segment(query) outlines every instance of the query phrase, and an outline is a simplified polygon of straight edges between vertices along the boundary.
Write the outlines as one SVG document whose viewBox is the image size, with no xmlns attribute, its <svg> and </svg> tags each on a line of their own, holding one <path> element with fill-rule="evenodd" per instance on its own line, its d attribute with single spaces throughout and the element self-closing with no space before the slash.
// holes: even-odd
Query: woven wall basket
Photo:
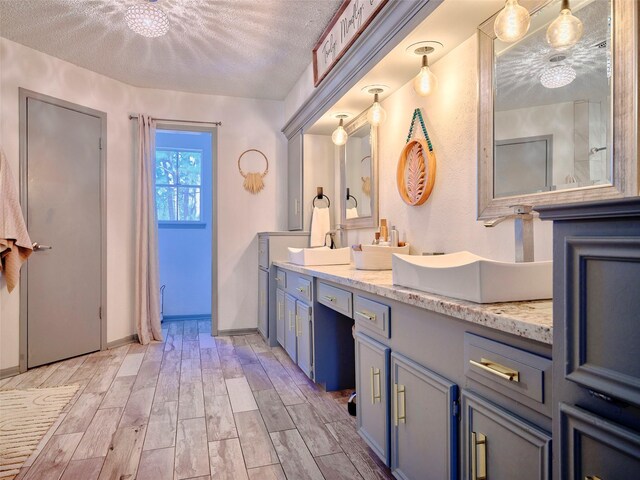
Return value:
<svg viewBox="0 0 640 480">
<path fill-rule="evenodd" d="M 406 144 L 401 153 L 397 169 L 397 184 L 398 190 L 403 201 L 409 205 L 414 206 L 422 205 L 429 197 L 434 187 L 436 168 L 436 158 L 434 152 L 430 150 L 426 140 L 415 138 Z"/>
</svg>

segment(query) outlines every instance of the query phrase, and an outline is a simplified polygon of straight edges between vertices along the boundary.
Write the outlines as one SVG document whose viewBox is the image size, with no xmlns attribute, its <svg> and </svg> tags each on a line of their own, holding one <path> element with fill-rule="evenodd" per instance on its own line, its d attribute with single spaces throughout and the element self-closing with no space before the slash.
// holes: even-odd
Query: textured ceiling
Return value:
<svg viewBox="0 0 640 480">
<path fill-rule="evenodd" d="M 531 33 L 521 41 L 508 47 L 498 57 L 496 64 L 496 110 L 504 110 L 582 100 L 599 100 L 606 96 L 609 91 L 609 79 L 607 75 L 607 58 L 610 53 L 608 18 L 611 11 L 610 0 L 593 0 L 573 9 L 573 14 L 583 22 L 583 36 L 575 46 L 563 52 L 557 52 L 546 43 L 546 25 L 557 16 L 559 9 L 559 2 L 552 3 L 532 17 Z M 567 57 L 564 62 L 576 70 L 576 79 L 567 86 L 551 89 L 543 87 L 540 82 L 540 76 L 543 70 L 552 65 L 548 59 L 555 53 L 562 53 Z M 496 51 L 504 45 L 496 44 Z M 602 42 L 607 42 L 601 49 Z"/>
<path fill-rule="evenodd" d="M 341 3 L 341 0 L 159 0 L 156 4 L 166 12 L 171 22 L 170 32 L 162 37 L 151 39 L 137 35 L 126 26 L 124 15 L 126 8 L 139 0 L 0 0 L 0 36 L 135 86 L 231 96 L 272 99 L 283 99 L 312 59 L 311 51 L 318 38 Z"/>
</svg>

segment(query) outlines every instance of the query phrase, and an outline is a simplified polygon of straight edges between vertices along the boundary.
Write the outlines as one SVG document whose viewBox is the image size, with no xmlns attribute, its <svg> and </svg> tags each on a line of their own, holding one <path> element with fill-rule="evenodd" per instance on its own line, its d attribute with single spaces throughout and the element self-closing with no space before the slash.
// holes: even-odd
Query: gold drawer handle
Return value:
<svg viewBox="0 0 640 480">
<path fill-rule="evenodd" d="M 585 476 L 585 480 L 601 480 L 601 478 L 597 476 L 593 476 L 589 475 L 590 476 Z"/>
<path fill-rule="evenodd" d="M 298 287 L 297 290 L 298 292 L 303 293 L 304 293 L 306 289 L 303 287 Z"/>
<path fill-rule="evenodd" d="M 326 295 L 323 298 L 327 301 L 334 303 L 337 301 L 337 298 L 332 296 Z"/>
<path fill-rule="evenodd" d="M 289 312 L 289 329 L 290 331 L 293 330 L 293 317 L 292 312 Z"/>
<path fill-rule="evenodd" d="M 481 433 L 472 432 L 471 456 L 472 480 L 486 480 L 487 477 L 486 472 L 487 437 Z"/>
<path fill-rule="evenodd" d="M 299 315 L 296 314 L 295 318 L 296 320 L 296 337 L 300 337 L 301 334 L 299 325 L 300 319 Z"/>
<path fill-rule="evenodd" d="M 406 401 L 405 386 L 396 383 L 394 386 L 394 395 L 395 399 L 394 404 L 394 409 L 395 425 L 397 426 L 401 423 L 406 423 Z M 402 395 L 402 402 L 400 405 L 400 395 Z M 402 405 L 402 408 L 399 406 Z"/>
<path fill-rule="evenodd" d="M 372 367 L 370 368 L 371 376 L 371 403 L 375 405 L 376 401 L 381 402 L 381 383 L 380 376 L 381 378 L 381 373 L 379 368 Z M 377 390 L 375 389 L 377 385 Z"/>
<path fill-rule="evenodd" d="M 469 360 L 469 363 L 474 366 L 480 368 L 501 378 L 506 380 L 515 382 L 519 382 L 519 372 L 499 364 L 483 358 L 481 358 L 480 362 L 473 360 Z"/>
<path fill-rule="evenodd" d="M 376 321 L 376 315 L 372 313 L 364 311 L 356 311 L 355 313 L 360 316 L 370 321 Z"/>
</svg>

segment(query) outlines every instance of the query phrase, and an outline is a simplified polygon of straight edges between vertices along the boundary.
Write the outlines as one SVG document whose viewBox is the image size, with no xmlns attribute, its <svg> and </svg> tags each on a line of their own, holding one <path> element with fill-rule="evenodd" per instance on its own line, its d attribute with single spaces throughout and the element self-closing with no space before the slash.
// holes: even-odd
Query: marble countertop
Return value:
<svg viewBox="0 0 640 480">
<path fill-rule="evenodd" d="M 353 265 L 301 266 L 285 262 L 274 262 L 274 265 L 288 270 L 326 280 L 335 283 L 443 314 L 525 338 L 552 345 L 552 300 L 502 303 L 481 304 L 428 293 L 404 287 L 393 285 L 391 270 L 383 271 L 373 271 L 357 270 Z"/>
</svg>

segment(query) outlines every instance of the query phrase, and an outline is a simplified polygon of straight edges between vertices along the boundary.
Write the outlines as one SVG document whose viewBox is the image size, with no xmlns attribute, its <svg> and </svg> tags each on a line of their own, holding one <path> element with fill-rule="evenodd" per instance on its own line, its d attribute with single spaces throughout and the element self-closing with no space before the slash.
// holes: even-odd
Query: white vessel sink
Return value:
<svg viewBox="0 0 640 480">
<path fill-rule="evenodd" d="M 465 251 L 445 255 L 429 256 L 393 255 L 392 264 L 393 283 L 423 291 L 479 303 L 522 301 L 552 298 L 552 261 L 515 263 L 494 261 Z"/>
<path fill-rule="evenodd" d="M 289 262 L 299 265 L 304 266 L 341 265 L 350 263 L 350 247 L 335 249 L 331 249 L 328 247 L 306 248 L 296 248 L 288 247 Z"/>
<path fill-rule="evenodd" d="M 353 251 L 354 262 L 356 269 L 363 270 L 392 270 L 392 255 L 395 253 L 404 254 L 408 254 L 410 249 L 410 245 L 406 245 L 402 247 L 397 247 L 362 244 L 361 247 L 362 251 Z"/>
</svg>

